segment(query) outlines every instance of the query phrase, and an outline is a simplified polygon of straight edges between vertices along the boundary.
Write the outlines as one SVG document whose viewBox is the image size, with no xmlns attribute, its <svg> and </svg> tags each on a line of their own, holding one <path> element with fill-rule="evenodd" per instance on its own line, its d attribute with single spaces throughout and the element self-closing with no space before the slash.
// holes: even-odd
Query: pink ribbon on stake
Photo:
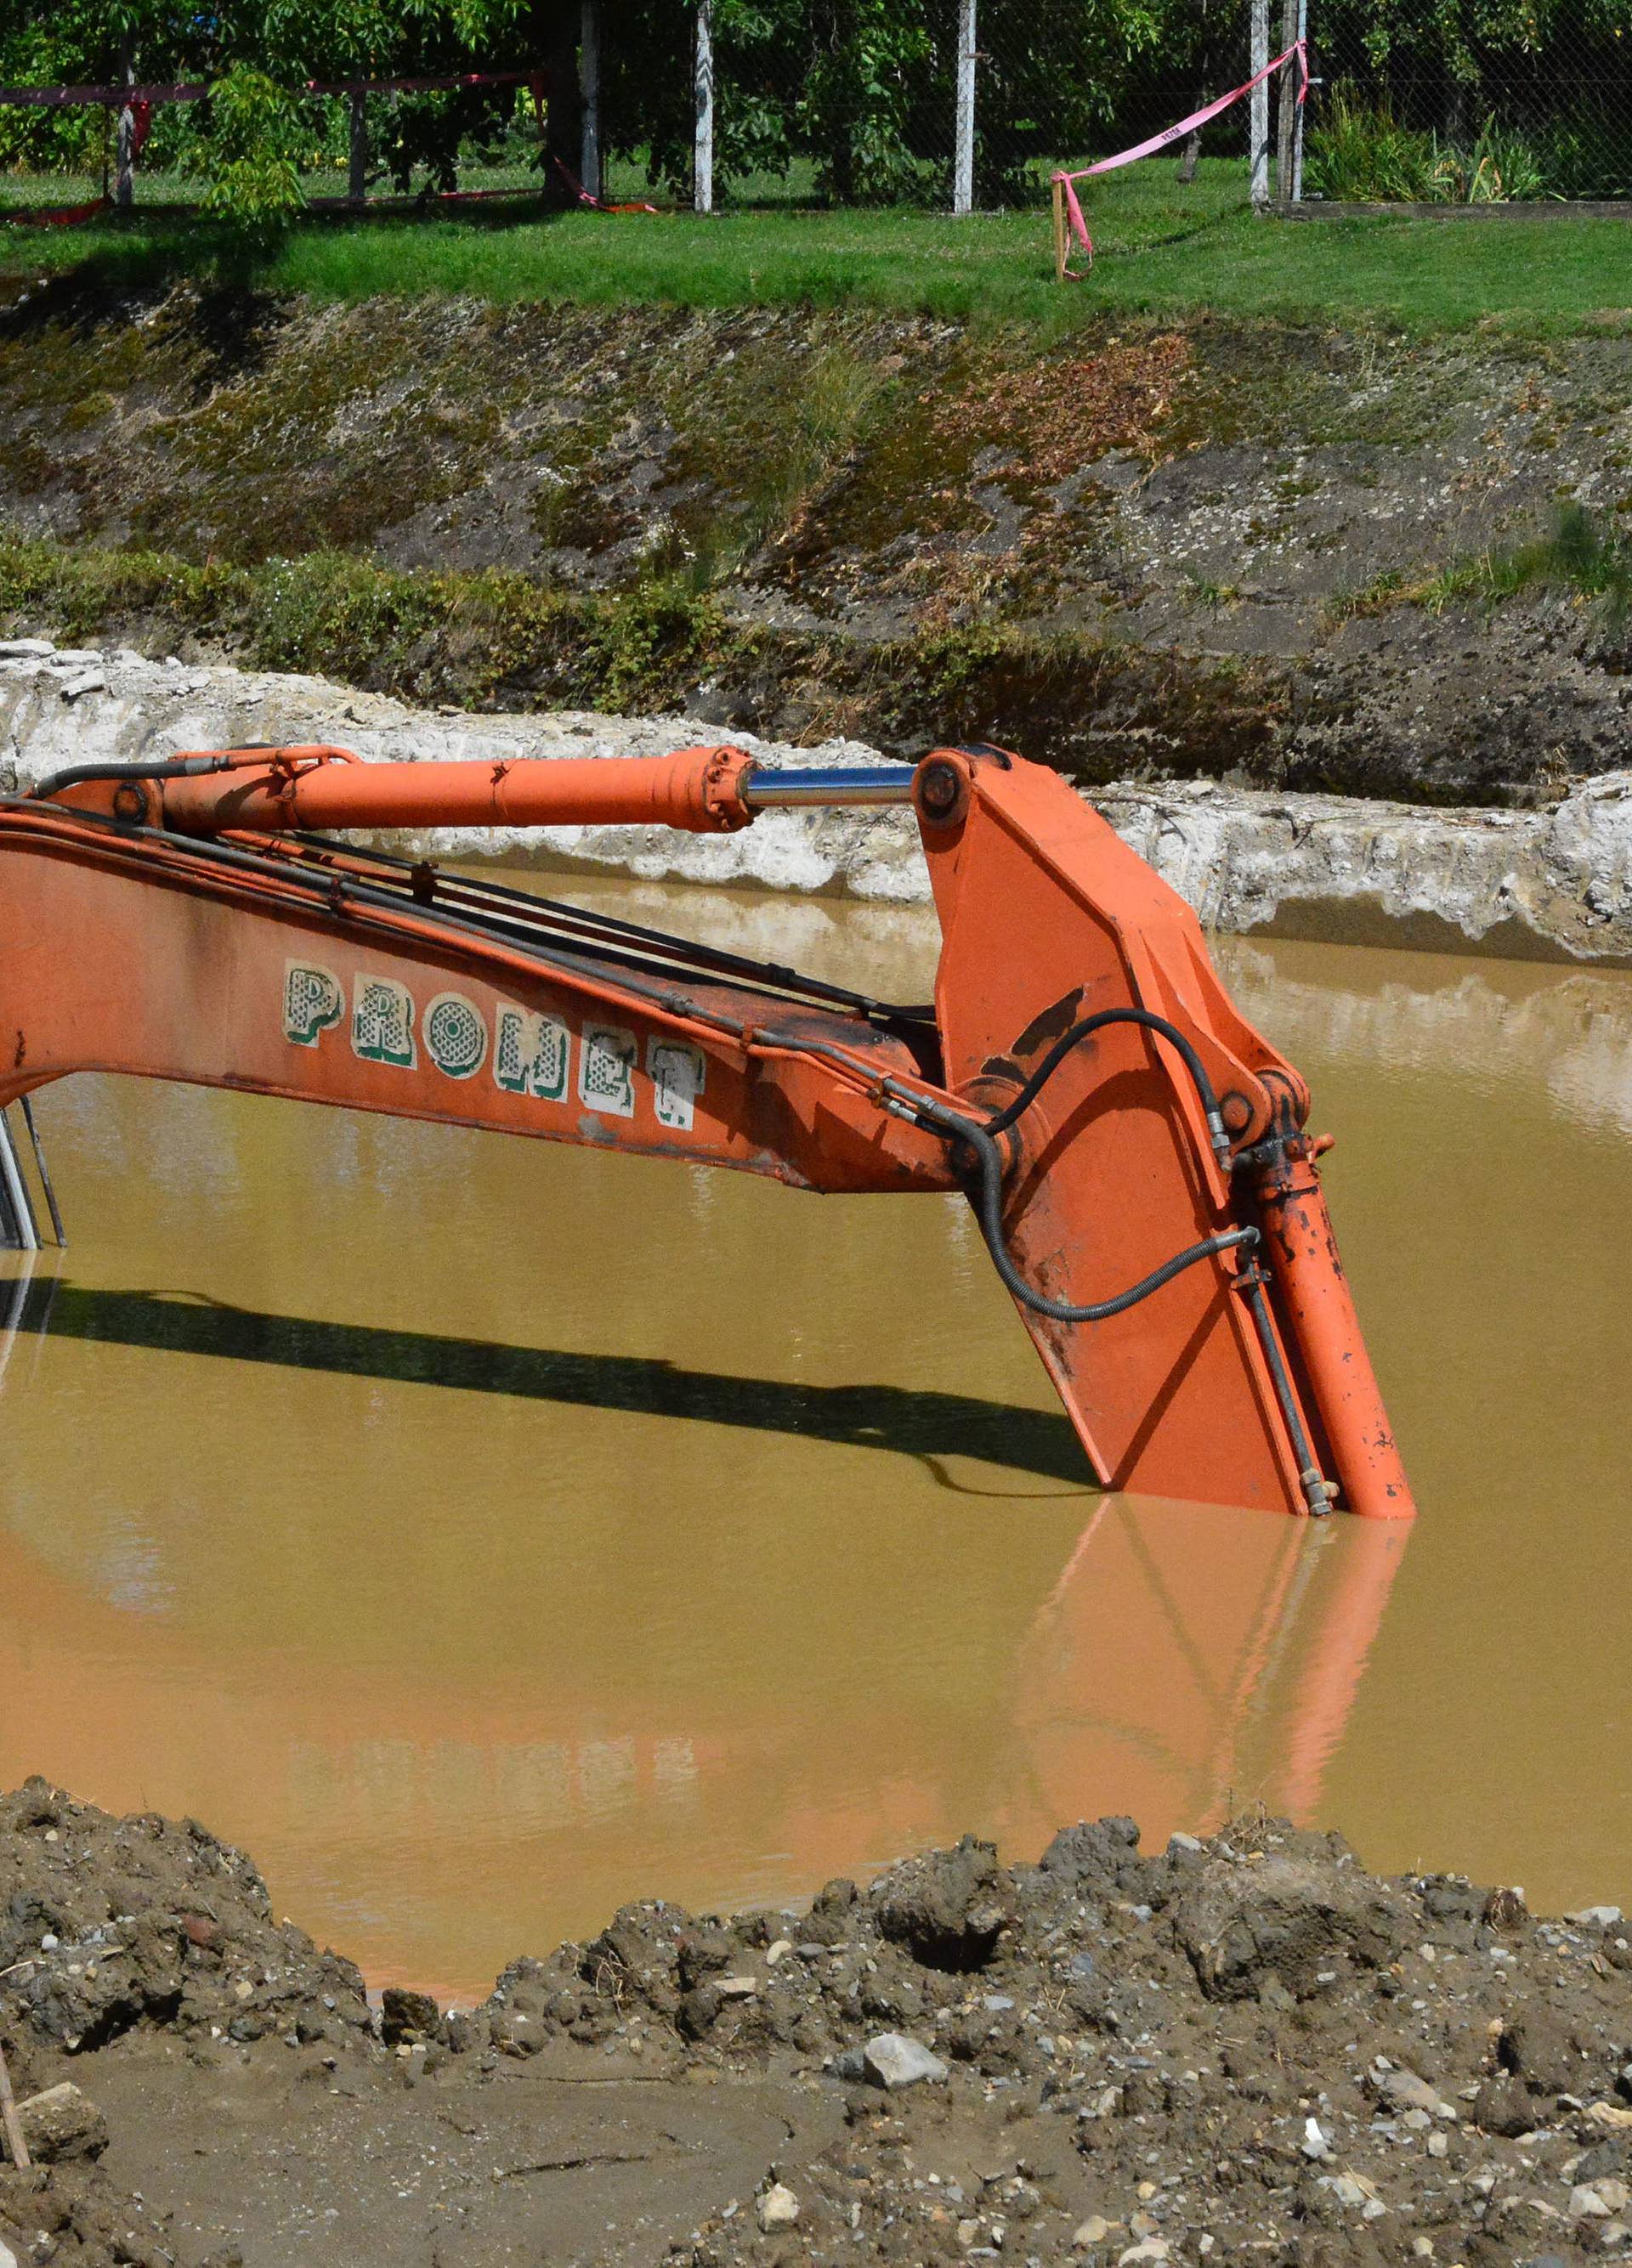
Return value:
<svg viewBox="0 0 1632 2268">
<path fill-rule="evenodd" d="M 1078 180 L 1115 170 L 1156 153 L 1215 119 L 1296 56 L 1301 75 L 1296 101 L 1303 104 L 1311 84 L 1305 41 L 1301 39 L 1242 85 L 1137 145 L 1071 173 L 1058 171 L 1051 178 L 1062 187 L 1069 228 L 1086 254 L 1090 267 L 1093 256 L 1092 242 L 1074 184 Z M 1082 272 L 1066 267 L 1062 272 L 1074 280 L 1084 280 Z"/>
</svg>

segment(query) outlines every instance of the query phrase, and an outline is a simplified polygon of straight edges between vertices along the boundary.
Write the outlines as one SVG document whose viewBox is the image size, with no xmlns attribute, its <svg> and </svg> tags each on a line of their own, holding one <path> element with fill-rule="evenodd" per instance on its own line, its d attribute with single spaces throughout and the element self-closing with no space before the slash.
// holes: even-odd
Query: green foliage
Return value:
<svg viewBox="0 0 1632 2268">
<path fill-rule="evenodd" d="M 1458 186 L 1436 191 L 1473 202 L 1542 195 L 1608 197 L 1625 193 L 1632 166 L 1632 0 L 1326 0 L 1312 22 L 1320 67 L 1334 79 L 1363 82 L 1365 102 L 1417 136 L 1434 136 L 1440 159 Z M 1317 95 L 1311 122 L 1329 129 L 1338 122 Z"/>
<path fill-rule="evenodd" d="M 423 579 L 383 569 L 348 553 L 324 550 L 270 563 L 245 579 L 246 596 L 257 659 L 269 668 L 320 673 L 335 666 L 336 656 L 372 657 L 410 647 L 432 627 L 436 611 L 433 596 Z"/>
<path fill-rule="evenodd" d="M 1401 126 L 1386 98 L 1369 102 L 1350 87 L 1339 86 L 1334 92 L 1324 122 L 1310 136 L 1305 176 L 1308 188 L 1321 197 L 1341 202 L 1439 202 L 1480 203 L 1539 198 L 1549 193 L 1543 159 L 1532 140 L 1488 113 L 1470 146 L 1464 151 L 1435 133 Z"/>
<path fill-rule="evenodd" d="M 263 72 L 239 64 L 215 84 L 210 95 L 211 129 L 207 144 L 205 208 L 255 232 L 283 222 L 304 203 L 299 170 L 299 155 L 309 137 L 303 130 L 296 100 Z"/>
<path fill-rule="evenodd" d="M 1400 126 L 1386 99 L 1370 103 L 1349 87 L 1340 86 L 1333 93 L 1324 121 L 1308 137 L 1304 180 L 1309 192 L 1328 200 L 1355 202 L 1426 201 L 1438 195 L 1436 176 L 1436 152 L 1432 136 Z"/>
<path fill-rule="evenodd" d="M 809 166 L 817 196 L 831 202 L 944 202 L 949 184 L 958 13 L 956 0 L 715 0 L 715 188 Z M 1174 90 L 1200 69 L 1207 7 L 1180 0 L 982 0 L 976 202 L 991 204 L 1012 200 L 1031 160 L 1077 153 L 1106 132 L 1118 104 L 1153 81 L 1170 117 Z M 646 166 L 649 180 L 683 196 L 690 189 L 692 135 L 690 8 L 675 0 L 608 0 L 605 115 L 612 150 Z"/>
<path fill-rule="evenodd" d="M 0 0 L 0 82 L 119 85 L 129 71 L 139 83 L 205 82 L 211 91 L 204 103 L 157 107 L 144 164 L 179 166 L 204 181 L 209 208 L 255 230 L 274 225 L 299 205 L 301 169 L 343 158 L 346 125 L 344 106 L 305 96 L 306 81 L 355 76 L 415 76 L 469 70 L 496 48 L 502 62 L 532 42 L 526 0 L 225 0 L 208 11 L 176 7 L 172 0 L 63 0 L 45 15 L 35 0 Z M 395 109 L 383 157 L 400 179 L 422 166 L 438 184 L 451 183 L 461 143 L 493 138 L 514 106 L 511 89 L 471 89 L 408 99 Z M 102 109 L 51 111 L 0 110 L 0 166 L 99 169 L 107 155 L 109 114 Z"/>
<path fill-rule="evenodd" d="M 573 0 L 227 0 L 198 12 L 160 0 L 0 0 L 0 80 L 114 82 L 129 62 L 141 79 L 199 79 L 224 91 L 206 104 L 157 111 L 148 162 L 204 179 L 217 208 L 262 226 L 292 209 L 291 171 L 344 163 L 345 106 L 301 98 L 306 79 L 437 74 L 490 63 L 555 69 L 562 103 L 551 136 L 572 151 Z M 1322 0 L 1313 27 L 1326 72 L 1365 81 L 1348 114 L 1318 93 L 1311 114 L 1321 177 L 1372 185 L 1327 195 L 1606 195 L 1626 187 L 1632 144 L 1632 0 Z M 715 0 L 715 177 L 720 193 L 796 177 L 827 203 L 944 202 L 950 180 L 958 0 Z M 1043 165 L 1112 146 L 1170 122 L 1185 96 L 1242 75 L 1244 13 L 1239 0 L 980 0 L 976 197 L 982 205 L 1023 201 Z M 683 200 L 691 187 L 694 0 L 602 0 L 602 146 Z M 513 90 L 459 88 L 370 104 L 374 159 L 397 187 L 452 188 L 462 166 L 490 158 L 518 121 Z M 0 111 L 0 165 L 96 171 L 102 163 L 109 121 L 100 111 Z M 1243 113 L 1220 122 L 1208 149 L 1239 148 Z"/>
<path fill-rule="evenodd" d="M 1537 590 L 1553 591 L 1599 602 L 1605 627 L 1618 634 L 1632 609 L 1632 548 L 1625 538 L 1605 529 L 1582 505 L 1573 504 L 1562 509 L 1549 534 L 1504 551 L 1487 551 L 1458 563 L 1406 595 L 1434 610 L 1457 599 L 1478 599 L 1492 604 Z"/>
<path fill-rule="evenodd" d="M 1547 194 L 1542 163 L 1532 143 L 1516 129 L 1501 124 L 1493 114 L 1488 114 L 1464 165 L 1453 172 L 1456 201 L 1473 203 L 1537 199 Z"/>
<path fill-rule="evenodd" d="M 1458 601 L 1474 601 L 1491 607 L 1523 595 L 1550 592 L 1594 604 L 1600 629 L 1611 638 L 1620 638 L 1632 615 L 1632 540 L 1601 525 L 1584 507 L 1574 503 L 1562 509 L 1550 532 L 1505 549 L 1488 549 L 1456 560 L 1434 574 L 1414 578 L 1392 570 L 1347 600 L 1334 613 L 1339 615 L 1373 615 L 1403 604 L 1436 613 Z"/>
</svg>

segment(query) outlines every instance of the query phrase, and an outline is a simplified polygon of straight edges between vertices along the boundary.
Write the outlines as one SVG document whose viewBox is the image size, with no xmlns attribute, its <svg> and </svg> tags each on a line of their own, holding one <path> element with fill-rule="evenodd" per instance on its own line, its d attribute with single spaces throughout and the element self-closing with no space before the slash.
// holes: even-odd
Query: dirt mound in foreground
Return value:
<svg viewBox="0 0 1632 2268">
<path fill-rule="evenodd" d="M 70 2079 L 107 2123 L 62 2112 L 67 2154 L 32 2173 L 0 2168 L 0 2237 L 20 2262 L 301 2261 L 735 2263 L 1253 2261 L 1308 2268 L 1428 2260 L 1541 2267 L 1632 2253 L 1632 1950 L 1616 1908 L 1538 1924 L 1518 1896 L 1450 1876 L 1370 1877 L 1342 1841 L 1259 1817 L 1146 1856 L 1131 1821 L 1104 1820 L 1060 1833 L 1036 1867 L 1005 1867 L 978 1841 L 906 1860 L 867 1889 L 836 1881 L 805 1911 L 698 1918 L 661 1901 L 626 1906 L 594 1940 L 513 1963 L 479 2009 L 451 2012 L 405 1992 L 369 2010 L 354 1970 L 272 1916 L 254 1867 L 193 1824 L 112 1820 L 33 1783 L 0 1808 L 0 2024 L 20 2096 Z"/>
<path fill-rule="evenodd" d="M 318 1948 L 292 1922 L 274 1923 L 268 1889 L 249 1859 L 189 1820 L 175 1824 L 152 1814 L 116 1820 L 34 1779 L 0 1801 L 0 2001 L 7 2029 L 70 2056 L 88 2054 L 138 2026 L 247 2044 L 273 2033 L 292 2033 L 303 2043 L 336 2042 L 373 2027 L 362 1975 L 352 1963 Z"/>
</svg>

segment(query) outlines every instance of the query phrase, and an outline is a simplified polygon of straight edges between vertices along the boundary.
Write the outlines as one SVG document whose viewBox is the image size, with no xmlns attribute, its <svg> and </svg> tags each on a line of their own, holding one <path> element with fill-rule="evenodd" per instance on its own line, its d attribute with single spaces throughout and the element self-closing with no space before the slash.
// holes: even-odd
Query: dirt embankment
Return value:
<svg viewBox="0 0 1632 2268">
<path fill-rule="evenodd" d="M 1341 1841 L 1259 1817 L 1146 1856 L 1123 1819 L 1062 1831 L 1035 1867 L 1006 1867 L 978 1842 L 902 1863 L 866 1889 L 832 1882 L 806 1911 L 699 1919 L 661 1902 L 626 1906 L 593 1941 L 512 1963 L 482 2007 L 454 2013 L 399 1991 L 372 2010 L 356 1969 L 279 1920 L 251 1863 L 191 1822 L 113 1819 L 35 1781 L 0 1802 L 0 2029 L 40 2167 L 0 2166 L 0 2261 L 118 2264 L 501 2263 L 819 2263 L 1256 2261 L 1291 2268 L 1368 2268 L 1420 2260 L 1554 2268 L 1632 2249 L 1632 1950 L 1615 1908 L 1538 1924 L 1514 1891 L 1488 1893 L 1455 1876 L 1370 1877 Z"/>
<path fill-rule="evenodd" d="M 938 739 L 993 738 L 1053 761 L 1085 783 L 1196 777 L 1439 803 L 1530 803 L 1625 762 L 1630 681 L 1625 613 L 1583 567 L 1495 574 L 1510 595 L 1493 607 L 1434 578 L 1512 552 L 1578 504 L 1611 532 L 1632 493 L 1632 341 L 1435 342 L 1228 322 L 1089 327 L 1058 345 L 901 316 L 383 304 L 329 308 L 222 291 L 114 292 L 92 280 L 18 291 L 0 311 L 0 622 L 329 674 L 425 703 L 674 711 L 798 742 L 847 735 L 910 754 Z"/>
<path fill-rule="evenodd" d="M 1632 771 L 1603 774 L 1536 810 L 1450 809 L 1187 782 L 1100 788 L 1093 799 L 1129 843 L 1216 929 L 1618 964 L 1632 960 Z M 148 660 L 132 652 L 50 649 L 43 640 L 0 641 L 0 793 L 29 790 L 55 770 L 91 762 L 155 762 L 184 749 L 262 742 L 347 744 L 366 759 L 641 755 L 709 739 L 707 721 L 682 716 L 635 718 L 578 711 L 474 716 L 427 712 L 323 680 Z M 396 847 L 444 860 L 497 857 L 534 866 L 582 863 L 617 867 L 648 880 L 666 876 L 912 902 L 928 899 L 928 880 L 916 828 L 905 812 L 781 811 L 731 836 L 699 836 L 647 828 L 584 827 L 543 830 L 431 829 L 388 838 Z M 765 763 L 872 764 L 879 751 L 852 740 L 820 742 L 809 750 L 738 734 Z"/>
</svg>

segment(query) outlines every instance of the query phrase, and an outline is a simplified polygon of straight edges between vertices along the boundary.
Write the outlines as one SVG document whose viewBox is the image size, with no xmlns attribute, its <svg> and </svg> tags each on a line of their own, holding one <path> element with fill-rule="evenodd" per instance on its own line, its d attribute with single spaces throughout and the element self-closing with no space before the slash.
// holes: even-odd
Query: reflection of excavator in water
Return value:
<svg viewBox="0 0 1632 2268">
<path fill-rule="evenodd" d="M 950 1553 L 931 1587 L 908 1579 L 878 1604 L 891 1558 L 845 1550 L 823 1572 L 826 1621 L 795 1605 L 731 1668 L 708 1642 L 619 1657 L 607 1631 L 649 1624 L 657 1597 L 676 1601 L 685 1624 L 714 1596 L 708 1562 L 680 1528 L 653 1536 L 638 1571 L 615 1553 L 581 1561 L 522 1522 L 461 1560 L 462 1609 L 427 1646 L 424 1621 L 340 1572 L 344 1605 L 313 1620 L 308 1508 L 274 1473 L 240 1499 L 257 1539 L 256 1579 L 245 1588 L 233 1554 L 196 1550 L 166 1440 L 137 1442 L 114 1492 L 122 1549 L 100 1555 L 46 1491 L 6 1505 L 0 1536 L 0 1786 L 35 1768 L 97 1802 L 197 1813 L 256 1851 L 312 1926 L 333 1927 L 375 1982 L 480 1992 L 524 1922 L 586 1935 L 627 1891 L 632 1869 L 689 1897 L 790 1897 L 974 1826 L 1028 1857 L 1082 1810 L 1132 1813 L 1153 1848 L 1173 1829 L 1207 1833 L 1247 1801 L 1315 1824 L 1411 1532 L 1399 1521 L 1301 1522 L 1144 1498 L 1084 1498 L 1084 1525 L 1062 1567 L 1045 1544 L 993 1602 L 989 1557 Z M 0 1269 L 0 1423 L 47 1387 L 52 1344 L 81 1346 L 87 1294 L 25 1255 Z M 525 1621 L 507 1650 L 492 1638 L 570 1565 L 574 1609 L 539 1646 Z M 894 1642 L 868 1651 L 866 1675 L 834 1674 L 829 1628 L 864 1628 L 870 1612 L 889 1623 Z M 1003 1501 L 1017 1514 L 1038 1501 L 1017 1474 Z M 1373 1720 L 1348 1778 L 1389 1737 Z M 277 1403 L 233 1403 L 264 1428 Z M 410 1551 L 409 1588 L 432 1567 Z"/>
<path fill-rule="evenodd" d="M 83 766 L 0 806 L 0 1107 L 70 1071 L 100 1069 L 247 1090 L 746 1169 L 817 1190 L 964 1191 L 1100 1480 L 1113 1488 L 1219 1504 L 1408 1518 L 1412 1505 L 1357 1325 L 1318 1182 L 1304 1083 L 1235 1012 L 1209 962 L 1194 916 L 1055 773 L 986 748 L 939 750 L 917 765 L 842 772 L 766 770 L 735 748 L 694 748 L 661 758 L 363 765 L 336 748 L 247 748 L 135 767 Z M 779 806 L 912 802 L 944 937 L 933 1007 L 900 1006 L 606 917 L 321 837 L 321 829 L 654 823 L 726 832 Z M 10 1138 L 0 1148 L 0 1220 L 27 1241 L 30 1211 Z"/>
</svg>

